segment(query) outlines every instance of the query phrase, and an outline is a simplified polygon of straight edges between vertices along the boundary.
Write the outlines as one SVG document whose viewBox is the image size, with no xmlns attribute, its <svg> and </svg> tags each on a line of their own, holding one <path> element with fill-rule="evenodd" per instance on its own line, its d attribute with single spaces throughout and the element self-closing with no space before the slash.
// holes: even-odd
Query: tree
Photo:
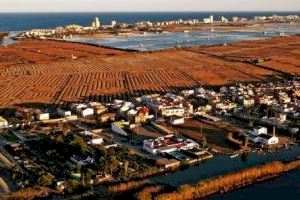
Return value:
<svg viewBox="0 0 300 200">
<path fill-rule="evenodd" d="M 115 156 L 116 153 L 114 149 L 113 148 L 109 148 L 107 151 L 107 155 L 110 156 Z"/>
<path fill-rule="evenodd" d="M 204 136 L 202 141 L 201 139 L 201 143 L 202 147 L 205 147 L 207 144 L 206 136 L 205 138 Z"/>
<path fill-rule="evenodd" d="M 91 179 L 92 181 L 91 175 L 92 177 L 93 171 L 90 169 L 88 169 L 86 173 L 82 174 L 81 179 L 82 184 L 85 186 L 89 187 L 91 184 Z"/>
<path fill-rule="evenodd" d="M 70 180 L 72 181 L 69 181 L 68 186 L 67 184 L 66 190 L 68 193 L 72 193 L 76 190 L 78 189 L 79 185 L 80 184 L 76 181 L 74 180 Z"/>
<path fill-rule="evenodd" d="M 82 152 L 86 152 L 88 147 L 86 143 L 83 138 L 77 135 L 76 134 L 71 142 L 71 145 L 77 148 L 80 148 L 78 149 Z"/>
<path fill-rule="evenodd" d="M 55 136 L 54 139 L 55 143 L 59 144 L 63 144 L 64 142 L 64 136 L 61 134 L 59 134 Z"/>
<path fill-rule="evenodd" d="M 118 169 L 119 162 L 116 158 L 115 156 L 111 156 L 111 158 L 108 163 L 109 168 L 110 170 L 110 174 L 113 175 L 113 172 L 116 171 L 117 167 Z"/>
<path fill-rule="evenodd" d="M 43 186 L 48 186 L 52 185 L 54 178 L 55 178 L 51 173 L 47 172 L 47 173 L 38 178 L 38 183 Z"/>
<path fill-rule="evenodd" d="M 109 171 L 110 165 L 109 167 L 108 160 L 104 157 L 103 156 L 99 158 L 98 165 L 99 171 L 100 169 L 103 173 L 104 174 L 108 173 Z"/>
</svg>

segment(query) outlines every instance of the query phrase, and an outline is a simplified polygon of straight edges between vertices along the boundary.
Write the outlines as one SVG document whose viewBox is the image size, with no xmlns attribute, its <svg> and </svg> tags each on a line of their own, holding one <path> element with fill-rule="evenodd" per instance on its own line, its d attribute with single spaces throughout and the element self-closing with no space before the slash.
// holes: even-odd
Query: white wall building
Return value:
<svg viewBox="0 0 300 200">
<path fill-rule="evenodd" d="M 102 137 L 96 137 L 92 138 L 89 142 L 89 144 L 95 145 L 99 145 L 103 143 L 104 141 Z"/>
<path fill-rule="evenodd" d="M 66 111 L 62 109 L 58 108 L 57 111 L 57 112 L 61 117 L 65 117 L 70 116 L 72 115 L 71 111 Z"/>
<path fill-rule="evenodd" d="M 221 18 L 221 22 L 226 23 L 229 21 L 228 19 L 223 16 Z"/>
<path fill-rule="evenodd" d="M 0 128 L 7 128 L 8 126 L 8 121 L 1 116 L 0 117 Z"/>
<path fill-rule="evenodd" d="M 184 124 L 184 118 L 182 117 L 172 116 L 170 120 L 170 123 L 173 125 L 177 125 Z"/>
<path fill-rule="evenodd" d="M 250 132 L 249 139 L 251 141 L 255 143 L 262 143 L 266 145 L 270 145 L 277 144 L 279 142 L 279 138 L 275 136 L 275 128 L 274 126 L 273 135 L 268 135 L 267 132 L 267 128 L 263 127 L 258 127 L 253 129 L 255 130 L 252 132 Z"/>
<path fill-rule="evenodd" d="M 263 134 L 267 134 L 267 128 L 266 127 L 258 126 L 260 127 L 255 127 L 253 130 L 253 135 L 259 136 L 259 135 Z"/>
<path fill-rule="evenodd" d="M 87 109 L 83 109 L 81 112 L 81 115 L 84 117 L 94 115 L 94 109 L 90 108 L 85 108 Z"/>
<path fill-rule="evenodd" d="M 111 27 L 115 27 L 117 24 L 117 22 L 115 21 L 111 21 Z"/>
<path fill-rule="evenodd" d="M 215 22 L 214 21 L 213 15 L 212 14 L 209 18 L 205 18 L 204 17 L 203 22 L 207 24 Z"/>
<path fill-rule="evenodd" d="M 178 116 L 184 116 L 185 110 L 183 107 L 177 106 L 169 106 L 167 107 L 163 107 L 160 109 L 162 117 L 163 116 L 167 116 L 167 117 L 175 115 Z"/>
<path fill-rule="evenodd" d="M 152 154 L 163 153 L 169 153 L 183 149 L 185 150 L 190 149 L 195 147 L 199 147 L 198 143 L 194 142 L 193 140 L 174 137 L 174 135 L 173 134 L 169 134 L 155 139 L 144 140 L 143 145 L 143 149 L 148 152 Z"/>
<path fill-rule="evenodd" d="M 101 25 L 100 22 L 99 18 L 97 17 L 96 16 L 93 20 L 92 25 L 93 28 L 98 29 L 99 29 Z"/>
<path fill-rule="evenodd" d="M 49 113 L 42 113 L 37 115 L 37 119 L 41 121 L 45 120 L 49 120 L 50 118 L 50 117 Z"/>
</svg>

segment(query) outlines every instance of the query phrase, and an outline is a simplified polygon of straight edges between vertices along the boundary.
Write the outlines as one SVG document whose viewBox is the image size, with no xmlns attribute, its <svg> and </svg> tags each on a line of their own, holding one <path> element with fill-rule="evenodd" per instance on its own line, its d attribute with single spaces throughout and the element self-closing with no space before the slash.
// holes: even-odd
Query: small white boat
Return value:
<svg viewBox="0 0 300 200">
<path fill-rule="evenodd" d="M 232 154 L 230 157 L 230 158 L 234 158 L 239 156 L 239 154 L 237 152 L 236 154 Z"/>
</svg>

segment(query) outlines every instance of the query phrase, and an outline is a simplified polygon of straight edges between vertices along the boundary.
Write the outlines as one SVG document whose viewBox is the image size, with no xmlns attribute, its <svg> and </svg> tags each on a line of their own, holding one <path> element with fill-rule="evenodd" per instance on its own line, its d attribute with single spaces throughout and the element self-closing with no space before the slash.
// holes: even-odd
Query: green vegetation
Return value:
<svg viewBox="0 0 300 200">
<path fill-rule="evenodd" d="M 39 185 L 44 186 L 48 186 L 52 185 L 53 182 L 55 177 L 50 173 L 47 173 L 43 175 L 39 178 L 38 177 L 38 181 Z"/>
<path fill-rule="evenodd" d="M 9 131 L 7 130 L 4 130 L 0 131 L 0 139 L 1 139 L 11 142 L 17 141 L 18 139 L 16 136 Z"/>
</svg>

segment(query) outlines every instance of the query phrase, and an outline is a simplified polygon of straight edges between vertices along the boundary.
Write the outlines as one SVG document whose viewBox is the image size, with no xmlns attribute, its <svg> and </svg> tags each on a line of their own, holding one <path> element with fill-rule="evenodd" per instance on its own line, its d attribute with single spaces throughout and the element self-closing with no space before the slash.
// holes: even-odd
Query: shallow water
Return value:
<svg viewBox="0 0 300 200">
<path fill-rule="evenodd" d="M 228 156 L 222 155 L 218 155 L 211 159 L 197 165 L 190 166 L 188 168 L 164 175 L 160 175 L 150 178 L 151 181 L 155 183 L 163 183 L 168 184 L 175 187 L 184 184 L 193 184 L 210 177 L 214 177 L 230 172 L 235 171 L 265 163 L 276 160 L 281 161 L 289 161 L 294 159 L 300 155 L 300 146 L 296 145 L 290 150 L 283 150 L 273 153 L 267 153 L 264 155 L 259 155 L 256 153 L 250 153 L 245 156 L 240 156 L 235 158 L 231 158 Z"/>
<path fill-rule="evenodd" d="M 271 38 L 280 36 L 280 33 L 284 33 L 286 35 L 291 35 L 300 34 L 300 23 L 295 24 L 277 24 L 267 25 L 264 27 L 260 27 L 255 30 L 247 30 L 225 31 L 212 31 L 210 30 L 198 32 L 192 32 L 188 33 L 178 32 L 151 34 L 142 35 L 125 37 L 115 37 L 99 39 L 78 37 L 67 40 L 72 41 L 93 44 L 110 47 L 124 49 L 136 50 L 141 51 L 149 51 L 167 49 L 177 47 L 204 46 L 202 45 L 217 45 L 228 44 L 239 41 L 248 40 L 255 40 Z"/>
</svg>

